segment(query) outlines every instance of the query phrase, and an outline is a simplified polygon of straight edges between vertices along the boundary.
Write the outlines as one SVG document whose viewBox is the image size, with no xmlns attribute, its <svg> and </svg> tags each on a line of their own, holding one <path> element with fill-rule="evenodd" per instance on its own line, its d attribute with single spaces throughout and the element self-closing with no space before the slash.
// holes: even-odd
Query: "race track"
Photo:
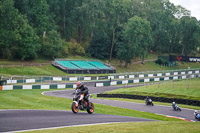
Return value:
<svg viewBox="0 0 200 133">
<path fill-rule="evenodd" d="M 104 123 L 125 122 L 132 122 L 149 121 L 153 120 L 130 117 L 110 115 L 99 114 L 93 113 L 95 114 L 90 115 L 86 112 L 79 112 L 78 114 L 74 114 L 70 111 L 43 110 L 0 110 L 0 132 L 6 132 L 17 131 L 45 129 L 57 127 L 63 127 L 79 125 L 96 124 Z M 182 108 L 182 112 L 173 111 L 171 107 L 167 106 L 162 106 L 158 105 L 152 106 L 147 106 L 144 104 L 128 102 L 116 101 L 111 100 L 91 99 L 92 102 L 95 103 L 124 108 L 142 111 L 146 112 L 150 112 L 158 114 L 173 116 L 177 117 L 184 118 L 191 120 L 195 120 L 193 114 L 194 110 Z M 55 91 L 51 91 L 43 92 L 43 95 L 47 95 L 52 96 L 72 99 L 74 90 L 59 90 Z M 123 87 L 121 86 L 98 87 L 89 86 L 90 94 L 95 94 L 100 93 L 111 90 L 113 90 Z M 134 87 L 132 86 L 126 86 L 129 87 Z"/>
<path fill-rule="evenodd" d="M 89 100 L 95 103 L 101 104 L 118 107 L 130 109 L 141 111 L 148 112 L 165 115 L 168 116 L 173 116 L 181 118 L 184 118 L 190 120 L 195 121 L 194 116 L 193 117 L 194 110 L 190 109 L 180 108 L 182 109 L 181 113 L 180 111 L 174 111 L 171 106 L 163 106 L 161 105 L 147 106 L 144 104 L 140 103 L 136 103 L 119 101 L 108 100 L 96 99 Z M 61 91 L 62 90 L 58 91 L 51 91 L 45 92 L 42 94 L 46 95 L 58 97 L 68 98 L 72 98 L 73 95 L 71 94 L 75 91 L 73 90 L 65 90 Z M 106 87 L 89 87 L 90 94 L 94 94 L 101 93 L 107 91 L 116 89 L 121 88 L 123 87 L 121 86 L 110 86 Z M 129 86 L 127 87 L 131 87 L 133 86 Z"/>
<path fill-rule="evenodd" d="M 98 114 L 95 113 L 91 115 L 85 112 L 79 112 L 78 114 L 74 114 L 70 111 L 66 111 L 46 110 L 0 110 L 0 132 L 7 132 L 20 131 L 36 129 L 45 129 L 57 127 L 64 127 L 77 125 L 94 124 L 108 123 L 123 122 L 134 122 L 149 121 L 153 121 L 151 120 L 131 117 L 121 116 L 110 115 Z"/>
</svg>

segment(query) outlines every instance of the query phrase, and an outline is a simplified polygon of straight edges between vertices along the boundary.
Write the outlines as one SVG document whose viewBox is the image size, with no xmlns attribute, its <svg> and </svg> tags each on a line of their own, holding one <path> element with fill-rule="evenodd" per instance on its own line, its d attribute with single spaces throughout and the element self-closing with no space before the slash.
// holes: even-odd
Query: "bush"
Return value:
<svg viewBox="0 0 200 133">
<path fill-rule="evenodd" d="M 166 60 L 160 58 L 154 62 L 157 64 L 162 65 L 169 65 L 169 62 Z"/>
<path fill-rule="evenodd" d="M 74 42 L 75 43 L 69 42 L 69 47 L 68 47 L 70 54 L 77 55 L 85 55 L 85 51 L 83 47 L 78 43 Z"/>
</svg>

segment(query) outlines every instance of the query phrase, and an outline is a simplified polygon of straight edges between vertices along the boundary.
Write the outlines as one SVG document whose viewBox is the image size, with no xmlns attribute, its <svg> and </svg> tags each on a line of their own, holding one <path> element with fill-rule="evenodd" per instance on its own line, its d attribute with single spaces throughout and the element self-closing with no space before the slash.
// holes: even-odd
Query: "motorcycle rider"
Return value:
<svg viewBox="0 0 200 133">
<path fill-rule="evenodd" d="M 84 96 L 83 98 L 87 103 L 89 106 L 88 102 L 89 104 L 88 95 L 89 89 L 85 86 L 83 82 L 78 81 L 76 85 L 77 85 L 77 88 L 75 89 L 80 89 L 81 90 L 81 94 L 85 95 Z"/>
<path fill-rule="evenodd" d="M 175 102 L 172 102 L 172 106 L 174 110 L 175 109 L 177 105 Z"/>
<path fill-rule="evenodd" d="M 195 118 L 197 118 L 197 115 L 200 113 L 196 110 L 195 109 L 194 114 Z"/>
<path fill-rule="evenodd" d="M 146 105 L 152 105 L 153 107 L 153 103 L 151 99 L 151 97 L 150 99 L 148 95 L 145 100 L 146 101 Z"/>
<path fill-rule="evenodd" d="M 150 99 L 148 95 L 145 100 L 147 102 L 149 102 Z"/>
</svg>

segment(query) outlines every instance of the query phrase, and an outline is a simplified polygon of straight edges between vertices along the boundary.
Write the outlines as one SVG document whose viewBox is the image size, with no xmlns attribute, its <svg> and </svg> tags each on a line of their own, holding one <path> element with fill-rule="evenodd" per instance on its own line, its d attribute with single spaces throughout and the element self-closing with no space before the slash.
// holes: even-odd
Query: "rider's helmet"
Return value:
<svg viewBox="0 0 200 133">
<path fill-rule="evenodd" d="M 82 82 L 78 81 L 76 85 L 77 85 L 77 88 L 81 88 L 84 84 Z"/>
<path fill-rule="evenodd" d="M 175 102 L 172 102 L 173 105 L 175 105 Z"/>
</svg>

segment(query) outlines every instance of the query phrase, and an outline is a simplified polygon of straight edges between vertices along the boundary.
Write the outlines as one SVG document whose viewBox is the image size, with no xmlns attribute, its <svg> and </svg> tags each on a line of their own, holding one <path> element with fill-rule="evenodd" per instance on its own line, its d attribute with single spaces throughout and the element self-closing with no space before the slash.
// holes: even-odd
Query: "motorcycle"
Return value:
<svg viewBox="0 0 200 133">
<path fill-rule="evenodd" d="M 200 114 L 198 114 L 195 116 L 195 120 L 196 118 L 199 122 L 200 120 Z"/>
<path fill-rule="evenodd" d="M 146 105 L 150 105 L 154 106 L 154 105 L 151 99 L 145 99 L 145 101 Z"/>
<path fill-rule="evenodd" d="M 94 112 L 94 106 L 92 102 L 89 102 L 90 94 L 86 95 L 86 97 L 88 100 L 88 102 L 86 102 L 86 100 L 84 98 L 84 94 L 81 94 L 81 93 L 80 89 L 76 89 L 75 93 L 74 94 L 73 101 L 71 107 L 73 113 L 78 113 L 79 109 L 82 110 L 87 110 L 88 113 L 91 114 Z"/>
<path fill-rule="evenodd" d="M 175 111 L 181 111 L 180 107 L 176 104 L 177 105 L 172 106 Z"/>
<path fill-rule="evenodd" d="M 200 120 L 200 114 L 199 113 L 195 114 L 194 112 L 195 120 L 196 118 L 199 122 Z"/>
</svg>

